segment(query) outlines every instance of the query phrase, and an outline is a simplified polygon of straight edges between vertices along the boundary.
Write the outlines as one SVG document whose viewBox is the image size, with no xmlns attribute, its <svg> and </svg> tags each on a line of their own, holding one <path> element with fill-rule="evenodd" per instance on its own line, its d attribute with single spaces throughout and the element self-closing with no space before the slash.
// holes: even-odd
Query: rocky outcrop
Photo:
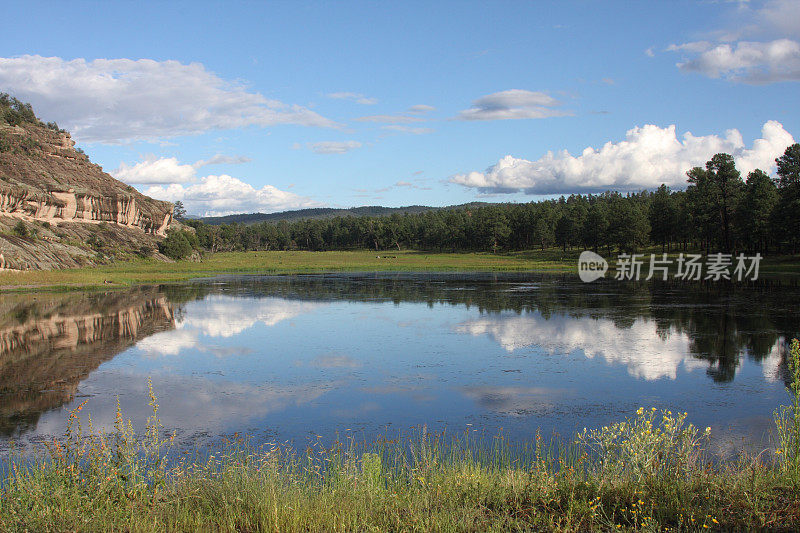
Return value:
<svg viewBox="0 0 800 533">
<path fill-rule="evenodd" d="M 12 126 L 0 119 L 0 269 L 64 268 L 105 262 L 114 255 L 98 253 L 97 247 L 86 240 L 99 231 L 105 237 L 107 248 L 119 252 L 140 253 L 142 248 L 153 249 L 173 223 L 171 203 L 152 199 L 107 174 L 76 148 L 68 132 L 47 127 L 39 122 L 24 122 Z M 127 234 L 98 228 L 99 226 L 120 229 Z"/>
<path fill-rule="evenodd" d="M 0 138 L 3 149 L 0 153 L 0 213 L 14 217 L 53 223 L 78 221 L 92 223 L 109 222 L 140 229 L 147 233 L 163 236 L 172 219 L 172 204 L 152 199 L 110 176 L 73 147 L 74 143 L 68 133 L 55 131 L 37 124 L 27 123 L 15 126 L 0 125 Z"/>
<path fill-rule="evenodd" d="M 155 220 L 151 214 L 143 212 L 137 205 L 136 197 L 132 196 L 103 197 L 77 192 L 72 188 L 63 193 L 54 191 L 48 194 L 38 194 L 29 190 L 5 188 L 0 183 L 0 211 L 3 215 L 30 221 L 44 221 L 56 225 L 62 222 L 78 222 L 93 223 L 110 222 L 133 228 L 139 228 L 146 233 L 162 236 L 166 236 L 166 230 L 171 222 L 172 210 L 155 214 L 160 217 Z"/>
</svg>

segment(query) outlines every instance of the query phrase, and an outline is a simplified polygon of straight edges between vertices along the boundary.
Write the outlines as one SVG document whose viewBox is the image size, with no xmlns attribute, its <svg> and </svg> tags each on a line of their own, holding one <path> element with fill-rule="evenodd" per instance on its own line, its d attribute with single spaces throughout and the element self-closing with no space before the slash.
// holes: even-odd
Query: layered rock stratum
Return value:
<svg viewBox="0 0 800 533">
<path fill-rule="evenodd" d="M 173 223 L 173 207 L 171 203 L 152 199 L 112 177 L 75 147 L 69 133 L 52 124 L 45 125 L 36 118 L 30 107 L 4 95 L 0 95 L 0 270 L 35 270 L 89 266 L 132 255 L 155 255 L 158 243 Z"/>
</svg>

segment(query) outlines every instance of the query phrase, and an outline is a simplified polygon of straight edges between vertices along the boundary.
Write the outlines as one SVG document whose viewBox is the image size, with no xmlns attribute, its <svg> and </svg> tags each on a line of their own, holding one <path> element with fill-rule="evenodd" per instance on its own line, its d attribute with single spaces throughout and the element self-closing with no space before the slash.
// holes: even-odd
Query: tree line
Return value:
<svg viewBox="0 0 800 533">
<path fill-rule="evenodd" d="M 772 179 L 766 172 L 756 169 L 743 178 L 730 154 L 718 153 L 704 165 L 687 171 L 687 190 L 672 190 L 664 184 L 656 190 L 631 193 L 607 192 L 600 194 L 574 195 L 522 204 L 506 203 L 384 216 L 344 216 L 335 218 L 238 224 L 209 225 L 197 220 L 181 220 L 194 231 L 172 231 L 162 245 L 162 253 L 175 258 L 186 257 L 196 248 L 210 251 L 283 250 L 414 249 L 436 251 L 516 251 L 551 247 L 629 251 L 655 245 L 665 251 L 699 249 L 706 251 L 780 253 L 797 252 L 800 242 L 800 144 L 793 144 L 777 160 L 777 179 Z"/>
</svg>

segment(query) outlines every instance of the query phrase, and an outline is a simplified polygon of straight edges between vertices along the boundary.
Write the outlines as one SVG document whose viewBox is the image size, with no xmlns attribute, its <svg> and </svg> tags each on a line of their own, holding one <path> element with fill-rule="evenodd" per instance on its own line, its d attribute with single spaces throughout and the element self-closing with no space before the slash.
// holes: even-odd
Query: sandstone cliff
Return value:
<svg viewBox="0 0 800 533">
<path fill-rule="evenodd" d="M 113 258 L 133 254 L 152 254 L 172 223 L 172 204 L 152 199 L 110 176 L 75 147 L 70 135 L 53 124 L 45 125 L 36 119 L 30 108 L 4 95 L 0 97 L 0 131 L 0 269 L 43 269 L 82 266 L 105 262 Z M 26 113 L 14 113 L 19 106 Z"/>
</svg>

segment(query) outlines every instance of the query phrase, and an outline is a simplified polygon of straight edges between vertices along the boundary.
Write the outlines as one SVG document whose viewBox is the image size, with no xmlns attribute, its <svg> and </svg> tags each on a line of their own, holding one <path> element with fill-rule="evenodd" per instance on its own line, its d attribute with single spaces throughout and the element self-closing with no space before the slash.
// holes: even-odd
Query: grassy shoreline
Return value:
<svg viewBox="0 0 800 533">
<path fill-rule="evenodd" d="M 643 409 L 619 424 L 579 436 L 575 442 L 545 444 L 542 438 L 516 449 L 497 438 L 487 446 L 462 437 L 420 434 L 406 439 L 380 440 L 365 446 L 348 443 L 297 451 L 274 444 L 253 448 L 240 440 L 172 464 L 164 460 L 170 440 L 151 430 L 137 438 L 120 423 L 121 429 L 110 435 L 85 438 L 74 432 L 66 441 L 49 445 L 49 457 L 30 464 L 19 461 L 5 465 L 10 473 L 0 488 L 0 528 L 4 531 L 590 531 L 667 531 L 744 530 L 795 531 L 800 527 L 800 479 L 796 465 L 775 455 L 742 458 L 721 464 L 711 464 L 703 453 L 709 435 L 685 423 L 685 416 Z"/>
<path fill-rule="evenodd" d="M 47 445 L 48 454 L 32 462 L 18 457 L 2 464 L 7 475 L 0 482 L 0 528 L 4 531 L 554 531 L 797 531 L 800 523 L 800 343 L 792 341 L 788 366 L 792 376 L 788 403 L 775 412 L 775 450 L 716 462 L 706 455 L 711 432 L 691 426 L 686 413 L 641 408 L 624 420 L 598 430 L 584 431 L 568 442 L 545 442 L 538 433 L 530 443 L 512 448 L 500 435 L 488 443 L 465 436 L 430 435 L 423 429 L 411 438 L 381 439 L 369 444 L 344 443 L 326 447 L 315 443 L 300 451 L 274 443 L 254 449 L 241 439 L 207 451 L 205 457 L 169 458 L 173 437 L 163 437 L 156 398 L 150 385 L 152 414 L 143 435 L 134 435 L 131 422 L 125 422 L 118 403 L 114 432 L 95 432 L 89 419 L 89 434 L 83 435 L 79 407 L 70 412 L 65 437 Z"/>
<path fill-rule="evenodd" d="M 436 272 L 459 271 L 520 272 L 576 272 L 579 250 L 548 249 L 500 254 L 484 253 L 432 253 L 413 251 L 332 251 L 324 252 L 290 251 L 230 252 L 207 255 L 201 262 L 181 261 L 170 263 L 144 259 L 120 262 L 98 267 L 49 271 L 0 272 L 0 291 L 22 291 L 34 289 L 65 290 L 125 287 L 138 284 L 173 283 L 222 274 L 282 274 L 328 272 L 383 271 L 427 271 Z M 777 274 L 800 274 L 800 257 L 794 256 L 765 257 L 760 270 L 764 275 Z M 647 254 L 660 252 L 660 248 L 641 252 Z"/>
</svg>

